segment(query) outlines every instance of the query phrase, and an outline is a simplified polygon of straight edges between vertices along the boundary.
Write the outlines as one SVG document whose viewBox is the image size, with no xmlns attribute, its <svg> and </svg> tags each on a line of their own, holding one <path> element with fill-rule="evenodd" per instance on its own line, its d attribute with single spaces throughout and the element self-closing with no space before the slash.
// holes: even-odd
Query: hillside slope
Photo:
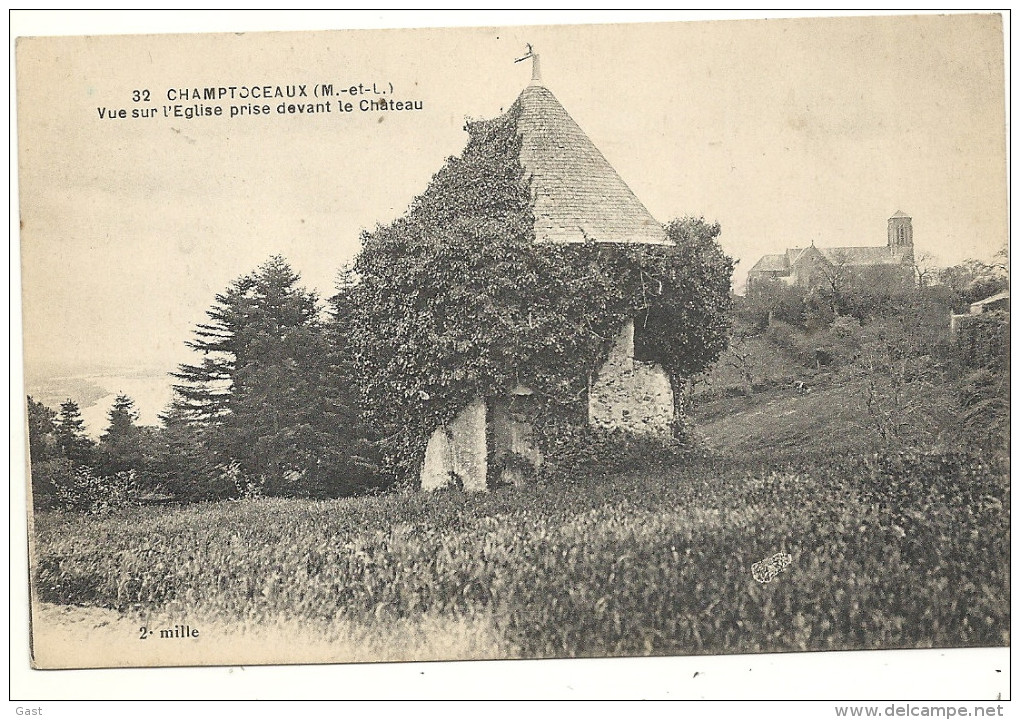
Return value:
<svg viewBox="0 0 1020 720">
<path fill-rule="evenodd" d="M 743 455 L 762 452 L 814 454 L 818 453 L 860 451 L 868 447 L 873 435 L 864 398 L 866 390 L 863 380 L 845 384 L 813 389 L 804 395 L 791 388 L 778 388 L 746 396 L 725 398 L 698 404 L 695 410 L 696 430 L 709 450 L 725 455 Z"/>
</svg>

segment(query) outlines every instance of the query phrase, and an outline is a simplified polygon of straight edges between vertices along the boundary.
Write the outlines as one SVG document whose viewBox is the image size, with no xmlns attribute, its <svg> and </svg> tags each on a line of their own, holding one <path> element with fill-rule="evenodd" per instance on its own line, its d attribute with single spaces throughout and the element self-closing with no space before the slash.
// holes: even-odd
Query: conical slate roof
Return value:
<svg viewBox="0 0 1020 720">
<path fill-rule="evenodd" d="M 902 210 L 897 210 L 891 217 L 890 219 L 901 218 L 912 219 L 906 214 Z"/>
<path fill-rule="evenodd" d="M 550 91 L 540 85 L 533 84 L 524 89 L 508 114 L 515 114 L 521 142 L 520 161 L 531 182 L 536 240 L 540 242 L 601 242 L 670 244 L 662 225 L 653 217 Z"/>
</svg>

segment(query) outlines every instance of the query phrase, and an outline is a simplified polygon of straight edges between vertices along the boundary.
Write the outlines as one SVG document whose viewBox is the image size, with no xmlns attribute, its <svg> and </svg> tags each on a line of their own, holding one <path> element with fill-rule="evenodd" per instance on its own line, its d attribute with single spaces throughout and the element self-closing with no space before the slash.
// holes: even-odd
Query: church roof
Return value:
<svg viewBox="0 0 1020 720">
<path fill-rule="evenodd" d="M 507 114 L 516 114 L 518 133 L 521 139 L 520 161 L 531 183 L 536 240 L 559 242 L 629 242 L 669 244 L 662 225 L 650 213 L 550 91 L 540 85 L 534 84 L 525 88 Z"/>
<path fill-rule="evenodd" d="M 816 257 L 820 256 L 833 265 L 843 265 L 854 267 L 889 265 L 900 265 L 904 263 L 904 256 L 892 253 L 888 246 L 838 247 L 820 247 L 811 246 L 804 248 L 788 248 L 785 253 L 765 255 L 750 269 L 749 273 L 777 272 L 787 274 L 803 259 L 808 259 L 812 255 Z"/>
<path fill-rule="evenodd" d="M 752 267 L 749 273 L 773 272 L 787 270 L 791 273 L 795 272 L 797 264 L 810 261 L 817 262 L 822 258 L 829 263 L 837 266 L 842 265 L 853 267 L 870 267 L 888 265 L 899 266 L 912 264 L 913 258 L 912 253 L 888 246 L 817 247 L 812 243 L 810 247 L 796 248 L 788 248 L 784 254 L 765 255 Z M 910 221 L 911 217 L 898 210 L 890 219 L 904 218 Z"/>
<path fill-rule="evenodd" d="M 898 265 L 902 263 L 902 257 L 891 252 L 888 246 L 875 246 L 873 247 L 843 247 L 819 248 L 826 259 L 835 264 L 841 264 L 855 266 L 868 266 L 888 264 L 893 265 Z"/>
<path fill-rule="evenodd" d="M 801 258 L 807 250 L 807 248 L 800 248 L 797 247 L 793 248 L 788 248 L 785 254 L 787 264 L 791 266 L 795 265 Z"/>
<path fill-rule="evenodd" d="M 786 254 L 772 254 L 765 255 L 751 268 L 750 272 L 785 272 L 789 270 Z"/>
</svg>

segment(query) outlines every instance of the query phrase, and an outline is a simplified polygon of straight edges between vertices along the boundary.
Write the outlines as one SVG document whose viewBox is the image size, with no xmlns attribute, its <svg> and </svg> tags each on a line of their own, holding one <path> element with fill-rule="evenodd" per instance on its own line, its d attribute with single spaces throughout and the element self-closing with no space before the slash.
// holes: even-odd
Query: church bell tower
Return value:
<svg viewBox="0 0 1020 720">
<path fill-rule="evenodd" d="M 911 218 L 901 211 L 897 211 L 888 221 L 888 246 L 891 252 L 898 255 L 913 256 L 913 243 Z"/>
</svg>

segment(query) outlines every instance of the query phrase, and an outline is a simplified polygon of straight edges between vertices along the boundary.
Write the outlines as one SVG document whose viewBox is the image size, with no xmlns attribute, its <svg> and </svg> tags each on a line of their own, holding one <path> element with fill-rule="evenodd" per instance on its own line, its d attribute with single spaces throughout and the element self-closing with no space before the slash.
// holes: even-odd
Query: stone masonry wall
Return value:
<svg viewBox="0 0 1020 720">
<path fill-rule="evenodd" d="M 461 411 L 449 424 L 434 431 L 428 442 L 421 474 L 421 487 L 425 490 L 439 489 L 457 482 L 467 491 L 486 491 L 487 457 L 486 430 L 486 404 L 483 399 L 477 398 Z"/>
<path fill-rule="evenodd" d="M 428 441 L 421 473 L 422 490 L 432 490 L 457 485 L 468 491 L 485 491 L 488 486 L 488 460 L 492 460 L 501 475 L 497 482 L 517 485 L 527 482 L 524 466 L 539 467 L 543 459 L 533 437 L 532 414 L 530 391 L 522 390 L 511 393 L 509 397 L 491 400 L 489 409 L 484 398 L 477 398 L 465 408 L 446 426 L 436 429 Z M 622 329 L 607 360 L 592 383 L 589 395 L 588 418 L 591 426 L 625 430 L 634 433 L 667 436 L 672 434 L 674 414 L 673 394 L 668 374 L 658 364 L 634 360 L 634 322 L 629 320 Z"/>
<path fill-rule="evenodd" d="M 671 435 L 674 416 L 674 399 L 669 377 L 663 368 L 657 364 L 634 360 L 634 324 L 632 320 L 625 324 L 608 358 L 592 384 L 589 394 L 589 425 L 613 429 L 621 429 L 640 434 Z"/>
</svg>

